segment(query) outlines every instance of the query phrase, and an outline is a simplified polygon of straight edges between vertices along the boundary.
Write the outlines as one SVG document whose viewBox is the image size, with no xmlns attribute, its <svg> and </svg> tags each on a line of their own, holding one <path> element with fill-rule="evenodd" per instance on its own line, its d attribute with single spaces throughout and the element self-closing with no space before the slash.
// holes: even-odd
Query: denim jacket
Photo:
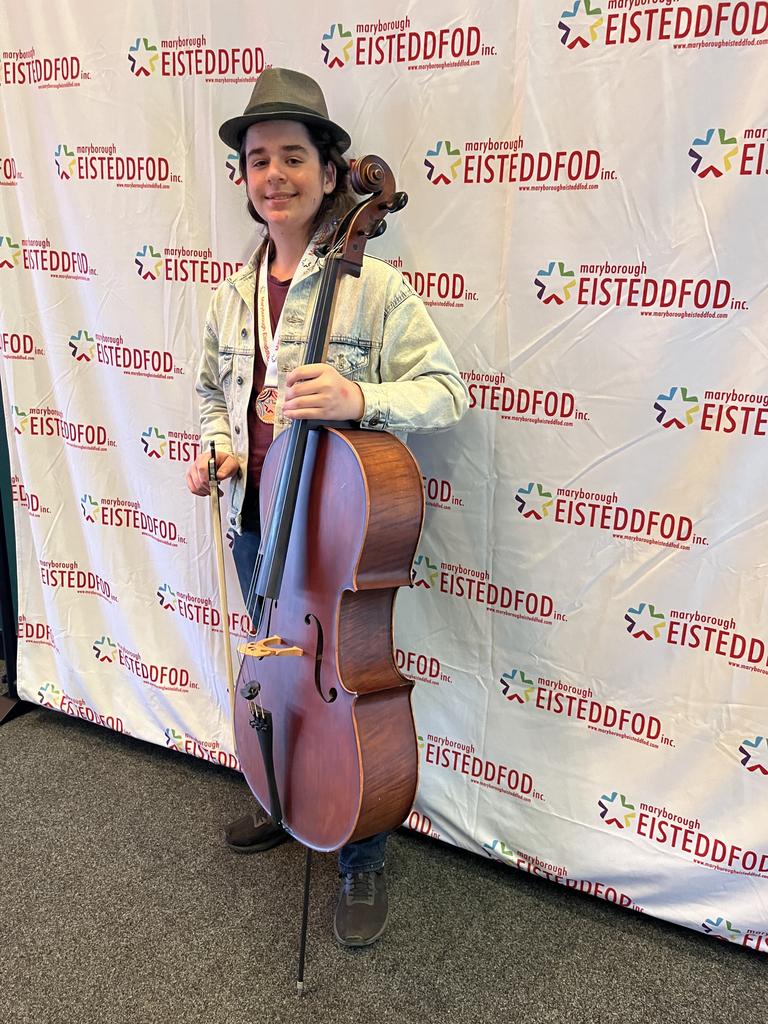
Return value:
<svg viewBox="0 0 768 1024">
<path fill-rule="evenodd" d="M 409 432 L 437 431 L 455 425 L 467 409 L 467 391 L 452 356 L 418 296 L 398 272 L 382 260 L 366 255 L 360 278 L 344 275 L 339 283 L 327 359 L 341 375 L 359 384 L 366 403 L 361 428 L 387 430 L 403 439 Z M 215 292 L 207 314 L 197 384 L 201 415 L 201 451 L 214 441 L 218 450 L 235 455 L 241 470 L 232 480 L 230 522 L 238 531 L 248 463 L 247 409 L 253 381 L 255 344 L 254 297 L 260 248 L 246 265 L 229 277 Z M 275 437 L 292 422 L 281 414 L 286 375 L 303 362 L 303 349 L 309 329 L 308 310 L 312 310 L 325 257 L 318 257 L 311 242 L 295 273 L 283 309 L 278 354 L 278 390 Z"/>
</svg>

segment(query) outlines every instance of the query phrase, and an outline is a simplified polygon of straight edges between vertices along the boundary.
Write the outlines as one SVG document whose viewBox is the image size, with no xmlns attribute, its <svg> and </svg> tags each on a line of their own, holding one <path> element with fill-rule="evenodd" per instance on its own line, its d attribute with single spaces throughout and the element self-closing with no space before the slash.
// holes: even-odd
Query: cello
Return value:
<svg viewBox="0 0 768 1024">
<path fill-rule="evenodd" d="M 247 603 L 254 622 L 253 635 L 237 648 L 242 658 L 233 697 L 236 751 L 249 786 L 269 817 L 311 850 L 329 851 L 401 824 L 412 805 L 417 784 L 418 754 L 410 698 L 413 684 L 399 673 L 393 655 L 393 609 L 396 589 L 411 582 L 411 566 L 423 525 L 424 497 L 420 468 L 404 444 L 388 433 L 297 420 L 280 434 L 267 452 L 260 484 L 262 540 Z M 383 231 L 386 215 L 402 208 L 408 197 L 396 190 L 392 171 L 379 157 L 369 156 L 351 164 L 350 182 L 358 194 L 373 194 L 347 214 L 328 245 L 308 333 L 304 363 L 326 361 L 334 300 L 342 275 L 360 276 L 366 242 Z"/>
</svg>

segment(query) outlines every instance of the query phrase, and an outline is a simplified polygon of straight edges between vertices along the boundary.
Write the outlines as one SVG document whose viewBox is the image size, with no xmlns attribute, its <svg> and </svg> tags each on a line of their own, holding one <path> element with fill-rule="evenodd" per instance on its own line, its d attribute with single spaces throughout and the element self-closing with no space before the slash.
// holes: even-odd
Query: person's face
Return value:
<svg viewBox="0 0 768 1024">
<path fill-rule="evenodd" d="M 245 137 L 246 153 L 246 184 L 248 196 L 257 212 L 268 225 L 272 235 L 301 233 L 308 241 L 311 234 L 312 223 L 324 196 L 332 192 L 336 182 L 336 168 L 331 162 L 324 166 L 306 128 L 302 123 L 286 120 L 273 120 L 249 126 Z"/>
</svg>

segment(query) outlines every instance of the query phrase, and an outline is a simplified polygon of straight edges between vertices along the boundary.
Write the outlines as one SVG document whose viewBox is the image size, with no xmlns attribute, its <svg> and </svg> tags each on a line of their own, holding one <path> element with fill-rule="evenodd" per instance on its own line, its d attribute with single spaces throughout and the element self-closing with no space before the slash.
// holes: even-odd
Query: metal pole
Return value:
<svg viewBox="0 0 768 1024">
<path fill-rule="evenodd" d="M 3 657 L 5 664 L 4 681 L 7 685 L 8 696 L 0 696 L 0 723 L 12 716 L 18 705 L 16 682 L 17 676 L 17 617 L 15 588 L 13 584 L 15 573 L 15 541 L 10 483 L 10 469 L 2 395 L 0 390 L 0 625 Z"/>
<path fill-rule="evenodd" d="M 301 931 L 300 936 L 299 959 L 297 983 L 298 995 L 303 996 L 305 991 L 304 980 L 304 973 L 309 902 L 312 849 L 307 846 L 306 853 L 304 887 Z"/>
</svg>

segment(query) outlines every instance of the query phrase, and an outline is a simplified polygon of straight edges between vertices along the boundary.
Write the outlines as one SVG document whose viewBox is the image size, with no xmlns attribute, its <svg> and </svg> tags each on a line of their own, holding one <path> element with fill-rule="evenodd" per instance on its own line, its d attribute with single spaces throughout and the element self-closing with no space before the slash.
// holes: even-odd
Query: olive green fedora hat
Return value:
<svg viewBox="0 0 768 1024">
<path fill-rule="evenodd" d="M 235 151 L 239 151 L 243 136 L 250 125 L 269 120 L 287 119 L 326 129 L 339 151 L 343 152 L 351 146 L 350 136 L 338 125 L 329 119 L 326 102 L 320 86 L 309 76 L 293 70 L 282 68 L 268 68 L 261 73 L 253 89 L 248 105 L 242 115 L 225 121 L 219 129 L 219 137 Z"/>
</svg>

